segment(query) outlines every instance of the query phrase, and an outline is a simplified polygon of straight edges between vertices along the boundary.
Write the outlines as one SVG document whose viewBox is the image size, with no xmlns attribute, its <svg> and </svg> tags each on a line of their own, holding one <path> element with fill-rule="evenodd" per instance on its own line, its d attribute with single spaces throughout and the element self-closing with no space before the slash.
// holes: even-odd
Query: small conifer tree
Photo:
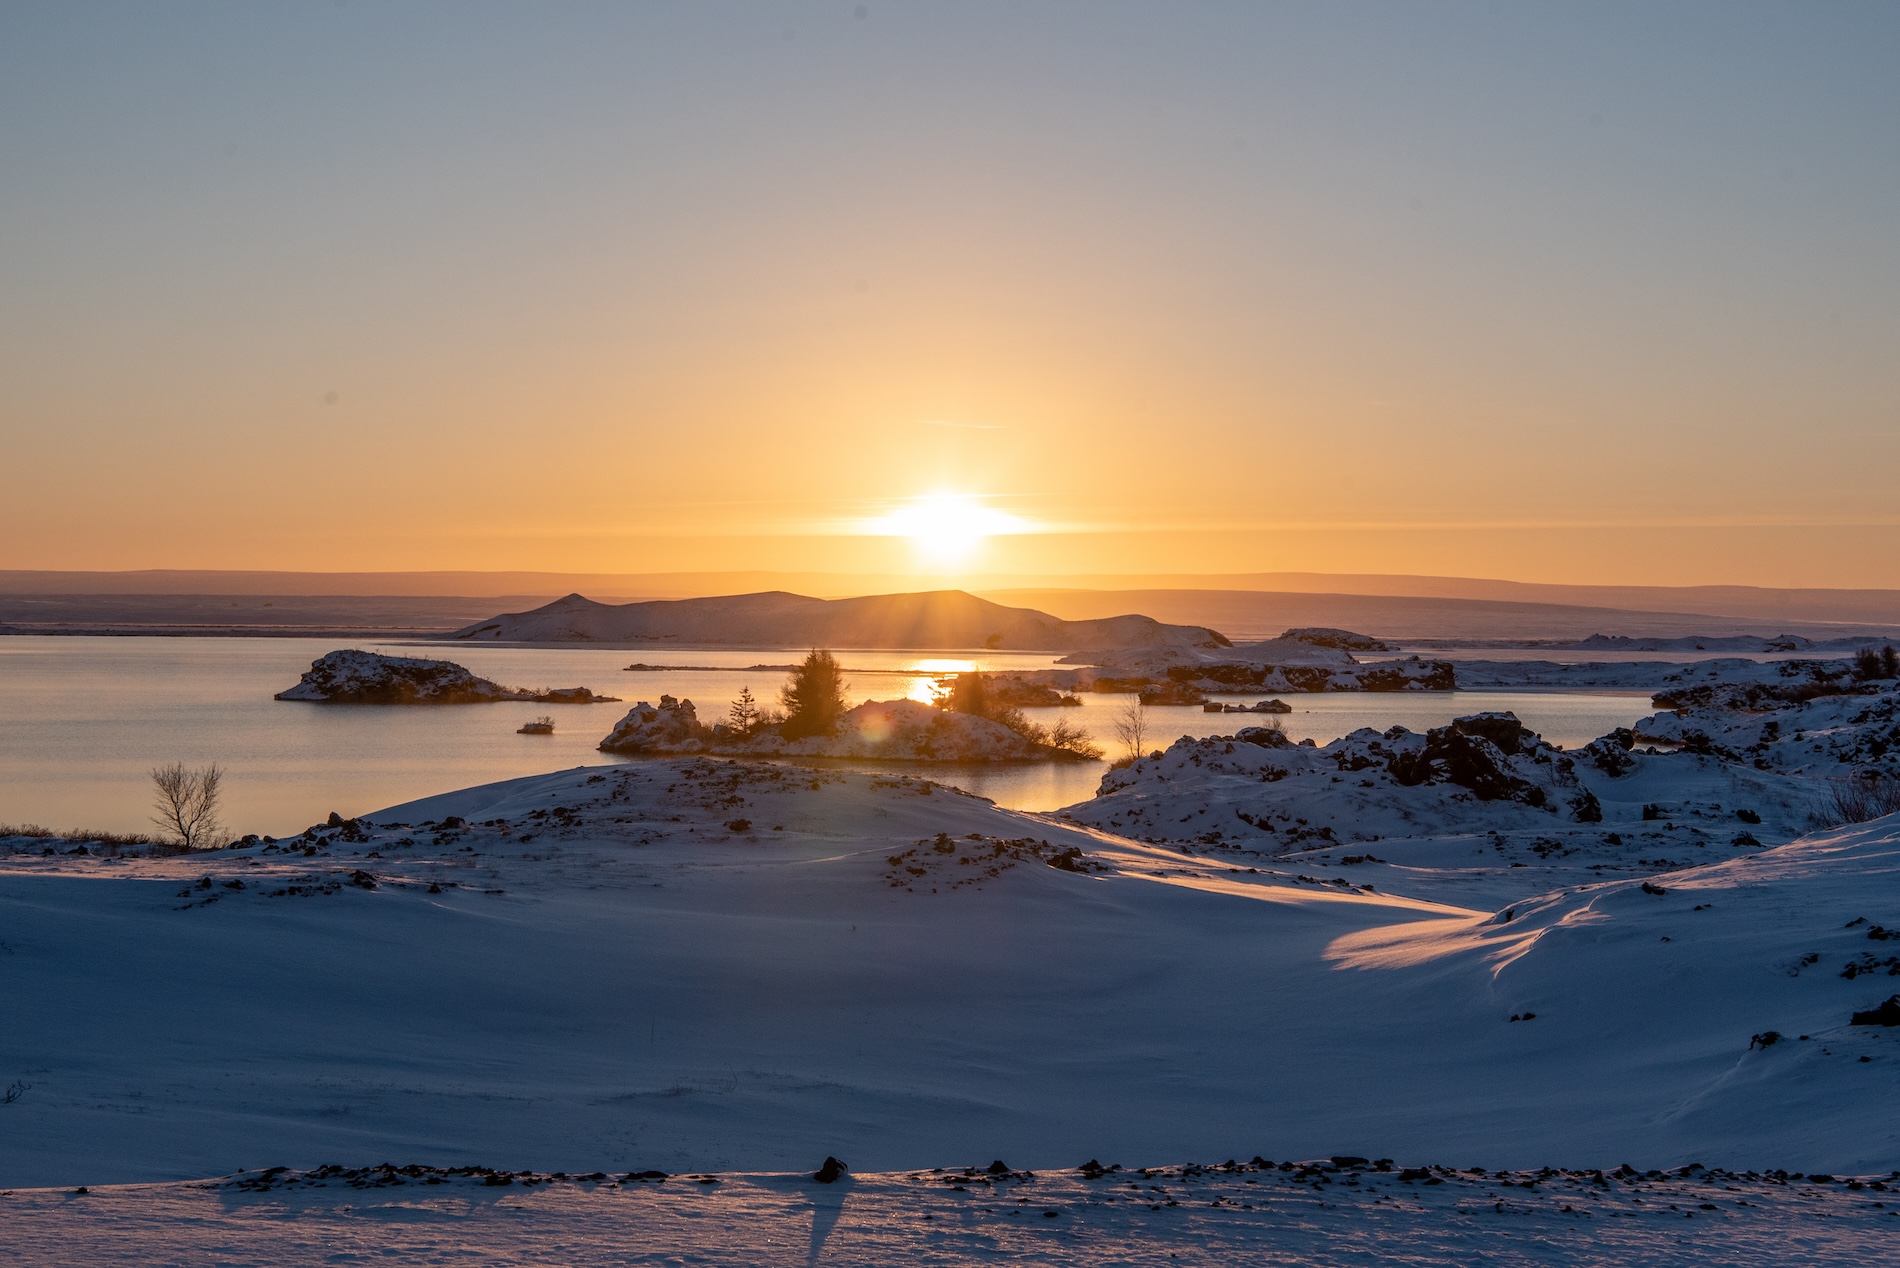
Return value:
<svg viewBox="0 0 1900 1268">
<path fill-rule="evenodd" d="M 742 687 L 740 695 L 730 705 L 727 717 L 727 725 L 742 737 L 750 737 L 761 726 L 761 714 L 755 698 L 747 685 Z"/>
<path fill-rule="evenodd" d="M 813 649 L 793 673 L 781 692 L 781 700 L 787 716 L 780 733 L 788 739 L 834 734 L 839 720 L 847 708 L 843 693 L 846 687 L 839 664 L 829 650 Z"/>
</svg>

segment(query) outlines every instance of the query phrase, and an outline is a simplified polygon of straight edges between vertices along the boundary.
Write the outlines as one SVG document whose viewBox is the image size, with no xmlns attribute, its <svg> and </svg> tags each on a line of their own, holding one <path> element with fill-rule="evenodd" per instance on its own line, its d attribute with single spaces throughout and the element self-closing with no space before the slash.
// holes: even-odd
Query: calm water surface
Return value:
<svg viewBox="0 0 1900 1268">
<path fill-rule="evenodd" d="M 447 658 L 509 686 L 583 686 L 625 698 L 622 705 L 550 706 L 522 703 L 429 707 L 328 706 L 274 701 L 271 695 L 294 684 L 309 662 L 340 645 L 329 639 L 0 637 L 0 822 L 131 831 L 147 828 L 149 768 L 164 761 L 217 762 L 227 769 L 225 819 L 234 830 L 286 836 L 334 811 L 349 816 L 450 789 L 568 767 L 618 762 L 594 747 L 632 702 L 668 694 L 694 699 L 703 720 L 714 720 L 745 684 L 763 701 L 774 699 L 784 673 L 747 668 L 792 661 L 795 653 L 685 649 L 442 647 L 370 642 L 355 644 L 370 650 Z M 1553 742 L 1572 747 L 1650 713 L 1647 695 L 1453 692 L 1287 696 L 1296 711 L 1282 718 L 1289 736 L 1326 742 L 1361 726 L 1424 728 L 1482 709 L 1510 709 Z M 1100 780 L 1101 762 L 1029 767 L 910 767 L 1017 809 L 1047 810 L 1088 798 Z M 1045 655 L 971 652 L 966 659 L 884 652 L 842 652 L 853 699 L 924 696 L 933 670 L 1047 668 L 1055 658 Z M 1152 746 L 1163 747 L 1177 736 L 1228 733 L 1261 719 L 1158 706 L 1147 711 Z M 1044 721 L 1065 715 L 1107 740 L 1109 712 L 1125 697 L 1090 694 L 1081 709 L 1028 711 Z M 516 735 L 515 728 L 540 713 L 553 715 L 558 729 L 552 736 Z M 634 661 L 712 667 L 660 672 L 626 672 Z"/>
</svg>

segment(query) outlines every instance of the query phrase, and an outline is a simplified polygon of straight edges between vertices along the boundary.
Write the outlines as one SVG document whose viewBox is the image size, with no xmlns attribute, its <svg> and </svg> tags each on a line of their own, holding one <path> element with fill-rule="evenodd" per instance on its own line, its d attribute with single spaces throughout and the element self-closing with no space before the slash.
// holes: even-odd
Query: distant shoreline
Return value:
<svg viewBox="0 0 1900 1268">
<path fill-rule="evenodd" d="M 314 638 L 368 638 L 445 640 L 451 629 L 372 626 L 249 626 L 227 625 L 184 626 L 174 625 L 100 625 L 50 624 L 43 626 L 21 623 L 0 624 L 0 636 L 115 637 Z"/>
</svg>

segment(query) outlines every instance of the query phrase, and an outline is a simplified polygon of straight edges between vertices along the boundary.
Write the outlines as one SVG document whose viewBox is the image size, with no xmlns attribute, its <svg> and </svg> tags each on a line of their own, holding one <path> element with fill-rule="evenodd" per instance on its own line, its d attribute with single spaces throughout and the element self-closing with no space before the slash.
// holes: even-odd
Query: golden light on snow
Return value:
<svg viewBox="0 0 1900 1268">
<path fill-rule="evenodd" d="M 988 537 L 1029 531 L 1028 521 L 986 505 L 981 498 L 966 493 L 942 492 L 916 497 L 867 522 L 864 531 L 872 535 L 909 538 L 922 558 L 934 564 L 954 564 L 968 560 Z"/>
</svg>

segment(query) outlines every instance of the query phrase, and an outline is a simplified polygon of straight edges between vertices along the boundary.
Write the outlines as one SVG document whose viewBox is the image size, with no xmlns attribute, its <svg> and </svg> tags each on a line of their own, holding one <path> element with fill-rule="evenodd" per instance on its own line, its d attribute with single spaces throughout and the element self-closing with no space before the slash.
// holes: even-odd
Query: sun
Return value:
<svg viewBox="0 0 1900 1268">
<path fill-rule="evenodd" d="M 880 535 L 909 538 L 922 557 L 939 564 L 959 563 L 971 557 L 988 537 L 1025 531 L 1021 519 L 987 506 L 975 495 L 945 492 L 921 496 L 895 508 L 874 522 L 872 531 Z"/>
</svg>

